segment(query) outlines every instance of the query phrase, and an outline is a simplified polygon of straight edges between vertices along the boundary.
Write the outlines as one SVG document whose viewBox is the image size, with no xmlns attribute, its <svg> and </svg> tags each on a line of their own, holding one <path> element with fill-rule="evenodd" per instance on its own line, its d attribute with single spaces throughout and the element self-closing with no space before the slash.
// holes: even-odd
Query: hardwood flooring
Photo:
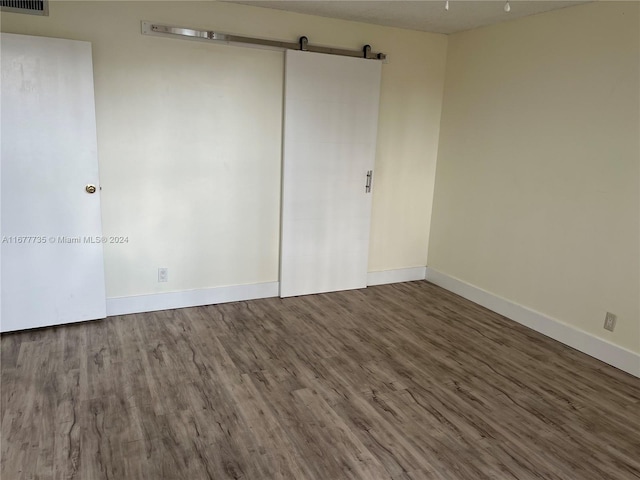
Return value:
<svg viewBox="0 0 640 480">
<path fill-rule="evenodd" d="M 204 479 L 396 479 L 539 479 L 640 479 L 640 380 L 530 330 L 424 281 L 288 299 L 277 298 L 109 318 L 101 321 L 3 335 L 1 374 L 1 480 L 36 479 Z"/>
</svg>

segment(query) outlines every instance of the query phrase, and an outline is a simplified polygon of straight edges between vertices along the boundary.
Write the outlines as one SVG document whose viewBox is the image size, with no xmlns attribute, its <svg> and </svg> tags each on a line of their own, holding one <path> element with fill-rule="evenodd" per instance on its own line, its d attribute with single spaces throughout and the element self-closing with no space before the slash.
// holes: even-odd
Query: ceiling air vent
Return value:
<svg viewBox="0 0 640 480">
<path fill-rule="evenodd" d="M 48 0 L 0 0 L 0 10 L 10 12 L 31 14 L 40 15 L 48 15 Z"/>
</svg>

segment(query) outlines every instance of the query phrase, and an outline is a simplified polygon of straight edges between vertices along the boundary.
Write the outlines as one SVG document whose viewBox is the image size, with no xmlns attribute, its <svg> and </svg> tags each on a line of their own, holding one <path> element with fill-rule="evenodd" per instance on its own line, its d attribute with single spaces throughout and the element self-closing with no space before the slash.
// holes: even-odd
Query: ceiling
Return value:
<svg viewBox="0 0 640 480">
<path fill-rule="evenodd" d="M 320 16 L 429 32 L 448 34 L 472 29 L 526 16 L 585 3 L 589 1 L 517 0 L 510 0 L 511 12 L 504 12 L 505 1 L 483 0 L 479 1 L 450 0 L 449 11 L 445 10 L 445 0 L 416 0 L 412 1 L 398 0 L 374 1 L 368 0 L 307 0 L 303 1 L 293 0 L 226 0 L 237 3 Z"/>
</svg>

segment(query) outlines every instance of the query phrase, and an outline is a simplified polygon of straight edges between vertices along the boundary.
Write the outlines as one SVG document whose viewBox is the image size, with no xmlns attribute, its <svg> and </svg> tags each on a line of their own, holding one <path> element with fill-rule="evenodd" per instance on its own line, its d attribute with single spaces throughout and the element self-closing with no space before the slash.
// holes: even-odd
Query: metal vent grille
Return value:
<svg viewBox="0 0 640 480">
<path fill-rule="evenodd" d="M 33 14 L 38 15 L 48 15 L 48 0 L 0 0 L 0 10 L 9 12 Z"/>
</svg>

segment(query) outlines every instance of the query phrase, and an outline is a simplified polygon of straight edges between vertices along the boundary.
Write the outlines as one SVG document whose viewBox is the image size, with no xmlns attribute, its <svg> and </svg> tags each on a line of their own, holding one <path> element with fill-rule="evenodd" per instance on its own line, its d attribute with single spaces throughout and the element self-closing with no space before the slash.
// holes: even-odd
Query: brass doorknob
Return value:
<svg viewBox="0 0 640 480">
<path fill-rule="evenodd" d="M 91 184 L 87 184 L 89 185 L 86 185 L 85 189 L 87 193 L 92 194 L 96 192 L 96 186 Z"/>
</svg>

